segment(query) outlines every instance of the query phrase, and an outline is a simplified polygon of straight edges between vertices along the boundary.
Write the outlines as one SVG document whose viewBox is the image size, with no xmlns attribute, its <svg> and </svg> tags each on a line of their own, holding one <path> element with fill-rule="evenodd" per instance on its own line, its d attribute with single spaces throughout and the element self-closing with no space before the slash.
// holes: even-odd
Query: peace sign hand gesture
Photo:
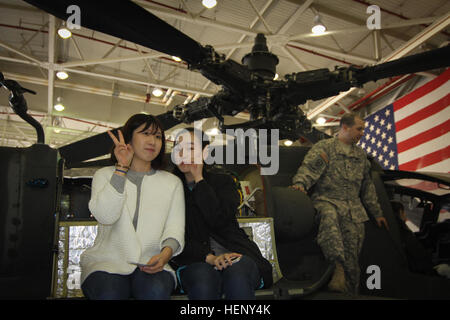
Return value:
<svg viewBox="0 0 450 320">
<path fill-rule="evenodd" d="M 107 131 L 109 136 L 110 136 L 113 141 L 115 145 L 114 152 L 114 154 L 119 164 L 123 166 L 128 166 L 130 165 L 134 155 L 134 151 L 131 145 L 129 144 L 125 144 L 125 141 L 122 133 L 121 130 L 118 130 L 119 140 L 117 140 L 117 139 L 111 131 Z"/>
</svg>

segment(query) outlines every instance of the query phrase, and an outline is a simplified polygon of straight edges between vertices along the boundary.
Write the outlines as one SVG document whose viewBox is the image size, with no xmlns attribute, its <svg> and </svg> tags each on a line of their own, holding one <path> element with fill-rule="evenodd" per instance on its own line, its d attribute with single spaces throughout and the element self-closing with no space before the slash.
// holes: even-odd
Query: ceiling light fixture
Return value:
<svg viewBox="0 0 450 320">
<path fill-rule="evenodd" d="M 317 14 L 314 18 L 313 22 L 313 26 L 311 30 L 313 34 L 320 35 L 325 33 L 326 29 L 325 25 L 322 22 L 319 15 Z"/>
<path fill-rule="evenodd" d="M 217 2 L 216 0 L 202 0 L 202 5 L 207 8 L 210 9 L 216 6 Z"/>
<path fill-rule="evenodd" d="M 156 97 L 160 97 L 163 93 L 163 91 L 159 88 L 154 88 L 152 92 L 152 94 Z"/>
<path fill-rule="evenodd" d="M 68 78 L 69 77 L 68 73 L 62 70 L 63 71 L 58 71 L 56 74 L 56 75 L 59 79 L 64 80 Z"/>
<path fill-rule="evenodd" d="M 57 32 L 60 37 L 64 39 L 70 38 L 72 36 L 72 32 L 66 27 L 64 21 L 63 23 L 60 28 L 59 28 Z"/>
<path fill-rule="evenodd" d="M 176 56 L 172 56 L 172 59 L 177 62 L 180 62 L 182 59 Z"/>
<path fill-rule="evenodd" d="M 284 145 L 287 146 L 291 146 L 293 143 L 294 142 L 290 140 L 286 140 L 285 142 L 284 140 Z"/>
<path fill-rule="evenodd" d="M 54 108 L 55 110 L 60 112 L 64 110 L 65 108 L 63 104 L 62 103 L 62 99 L 63 98 L 59 97 L 57 99 L 57 104 L 54 105 Z"/>
<path fill-rule="evenodd" d="M 316 122 L 317 124 L 322 125 L 326 123 L 326 119 L 324 117 L 321 117 L 317 118 Z"/>
</svg>

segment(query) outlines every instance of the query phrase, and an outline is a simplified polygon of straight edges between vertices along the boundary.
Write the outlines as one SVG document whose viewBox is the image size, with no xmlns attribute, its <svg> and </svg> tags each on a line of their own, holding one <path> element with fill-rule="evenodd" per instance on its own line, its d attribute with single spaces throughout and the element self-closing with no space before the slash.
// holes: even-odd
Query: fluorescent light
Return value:
<svg viewBox="0 0 450 320">
<path fill-rule="evenodd" d="M 217 2 L 216 0 L 202 0 L 202 5 L 209 9 L 210 9 L 216 6 Z"/>
<path fill-rule="evenodd" d="M 156 97 L 160 97 L 163 93 L 163 91 L 159 88 L 154 88 L 152 92 L 152 94 Z"/>
<path fill-rule="evenodd" d="M 59 79 L 64 80 L 68 78 L 69 76 L 67 72 L 63 71 L 58 71 L 56 74 L 56 75 Z"/>
<path fill-rule="evenodd" d="M 55 105 L 54 108 L 56 111 L 63 111 L 65 108 L 63 104 L 59 103 Z"/>
<path fill-rule="evenodd" d="M 293 143 L 294 142 L 290 140 L 286 140 L 285 142 L 284 140 L 284 145 L 287 146 L 291 146 Z"/>
<path fill-rule="evenodd" d="M 316 122 L 317 124 L 322 125 L 326 123 L 326 119 L 324 117 L 321 117 L 317 118 Z"/>
<path fill-rule="evenodd" d="M 312 27 L 312 30 L 311 28 L 312 33 L 319 35 L 325 33 L 326 29 L 324 25 L 319 25 L 321 24 L 317 25 L 316 25 Z"/>
<path fill-rule="evenodd" d="M 316 15 L 314 18 L 313 26 L 311 30 L 313 34 L 319 35 L 325 33 L 326 29 L 326 28 L 323 23 L 322 23 L 319 15 Z"/>
<path fill-rule="evenodd" d="M 57 31 L 59 36 L 64 39 L 66 39 L 70 37 L 71 37 L 72 34 L 70 30 L 65 27 L 62 27 Z"/>
<path fill-rule="evenodd" d="M 57 111 L 63 111 L 65 108 L 63 104 L 62 103 L 62 99 L 61 97 L 57 97 L 57 104 L 54 105 L 54 109 Z"/>
<path fill-rule="evenodd" d="M 172 56 L 172 59 L 177 62 L 180 62 L 182 59 L 176 56 Z"/>
</svg>

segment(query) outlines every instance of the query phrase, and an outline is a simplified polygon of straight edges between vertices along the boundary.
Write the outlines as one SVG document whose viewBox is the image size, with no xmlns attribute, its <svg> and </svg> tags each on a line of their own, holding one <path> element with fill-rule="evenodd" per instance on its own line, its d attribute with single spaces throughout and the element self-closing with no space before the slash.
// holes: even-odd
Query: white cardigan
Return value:
<svg viewBox="0 0 450 320">
<path fill-rule="evenodd" d="M 157 170 L 155 174 L 144 176 L 141 187 L 141 195 L 139 213 L 139 222 L 135 231 L 133 224 L 133 218 L 136 207 L 137 186 L 126 180 L 123 194 L 118 193 L 110 182 L 116 168 L 112 166 L 100 169 L 93 175 L 91 199 L 89 203 L 89 209 L 98 222 L 98 232 L 93 246 L 84 251 L 80 259 L 82 284 L 91 272 L 102 271 L 110 273 L 127 275 L 132 273 L 137 267 L 126 262 L 147 263 L 152 256 L 160 253 L 162 243 L 169 238 L 177 240 L 180 246 L 173 256 L 180 254 L 184 248 L 185 214 L 184 189 L 182 183 L 178 177 L 165 171 Z M 167 263 L 164 269 L 170 272 L 176 281 L 175 273 Z"/>
</svg>

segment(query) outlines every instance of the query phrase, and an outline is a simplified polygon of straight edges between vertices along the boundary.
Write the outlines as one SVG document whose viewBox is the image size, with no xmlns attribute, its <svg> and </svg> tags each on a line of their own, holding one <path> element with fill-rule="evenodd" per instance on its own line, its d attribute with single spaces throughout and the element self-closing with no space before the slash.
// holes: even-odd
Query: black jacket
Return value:
<svg viewBox="0 0 450 320">
<path fill-rule="evenodd" d="M 237 208 L 240 203 L 240 198 L 233 180 L 230 176 L 224 174 L 210 173 L 204 172 L 204 179 L 195 185 L 192 191 L 188 189 L 184 177 L 181 177 L 184 184 L 185 192 L 186 211 L 185 244 L 183 252 L 172 260 L 172 264 L 175 268 L 191 264 L 197 262 L 204 262 L 207 255 L 212 252 L 210 244 L 210 237 L 214 238 L 218 243 L 232 252 L 240 253 L 249 256 L 257 264 L 260 274 L 263 278 L 265 287 L 270 287 L 272 284 L 272 266 L 262 255 L 259 249 L 255 243 L 249 239 L 245 232 L 240 228 L 236 218 Z"/>
</svg>

